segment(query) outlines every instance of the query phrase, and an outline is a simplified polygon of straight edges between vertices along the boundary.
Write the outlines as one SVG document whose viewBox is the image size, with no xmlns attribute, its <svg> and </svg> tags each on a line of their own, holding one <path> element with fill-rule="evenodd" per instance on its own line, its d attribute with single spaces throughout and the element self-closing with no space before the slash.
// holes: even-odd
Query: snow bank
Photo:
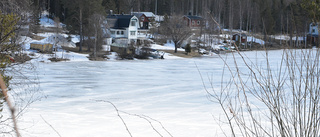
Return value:
<svg viewBox="0 0 320 137">
<path fill-rule="evenodd" d="M 266 43 L 262 40 L 251 36 L 248 36 L 247 39 L 248 42 L 254 41 L 252 42 L 259 43 L 260 45 L 264 45 Z"/>
<path fill-rule="evenodd" d="M 273 37 L 276 39 L 281 40 L 290 40 L 290 36 L 286 35 L 277 35 Z M 302 41 L 306 38 L 304 37 L 298 37 L 299 42 L 300 41 Z M 294 40 L 295 40 L 298 38 L 295 36 L 291 38 Z"/>
<path fill-rule="evenodd" d="M 49 16 L 49 13 L 46 11 L 45 11 L 43 12 L 42 13 L 40 20 L 40 26 L 47 27 L 56 27 L 55 24 L 54 20 L 53 20 L 47 16 Z M 59 26 L 61 28 L 66 25 L 63 25 L 65 24 L 60 23 Z"/>
</svg>

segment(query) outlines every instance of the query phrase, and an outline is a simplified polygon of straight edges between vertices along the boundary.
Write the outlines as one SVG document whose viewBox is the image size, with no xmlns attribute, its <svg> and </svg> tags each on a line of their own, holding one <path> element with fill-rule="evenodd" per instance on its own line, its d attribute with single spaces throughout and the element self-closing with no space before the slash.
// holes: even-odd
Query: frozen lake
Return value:
<svg viewBox="0 0 320 137">
<path fill-rule="evenodd" d="M 123 122 L 124 121 L 133 137 L 153 137 L 157 136 L 192 137 L 205 137 L 218 136 L 222 134 L 219 124 L 218 118 L 223 116 L 219 106 L 208 100 L 197 67 L 197 66 L 208 83 L 207 76 L 213 77 L 213 85 L 219 85 L 221 80 L 222 70 L 224 65 L 220 58 L 208 58 L 153 60 L 117 61 L 95 62 L 90 61 L 70 62 L 46 63 L 39 63 L 37 70 L 40 83 L 40 87 L 45 97 L 31 105 L 20 119 L 19 124 L 24 137 L 57 137 L 58 135 L 53 128 L 63 137 L 121 137 L 130 136 Z M 264 58 L 259 52 L 247 52 L 248 58 Z M 272 56 L 270 60 L 277 64 L 279 56 Z M 280 55 L 281 51 L 275 51 L 272 54 Z M 109 103 L 107 102 L 111 102 L 117 107 L 118 111 Z M 239 64 L 240 68 L 245 65 Z M 230 59 L 232 55 L 228 55 Z"/>
</svg>

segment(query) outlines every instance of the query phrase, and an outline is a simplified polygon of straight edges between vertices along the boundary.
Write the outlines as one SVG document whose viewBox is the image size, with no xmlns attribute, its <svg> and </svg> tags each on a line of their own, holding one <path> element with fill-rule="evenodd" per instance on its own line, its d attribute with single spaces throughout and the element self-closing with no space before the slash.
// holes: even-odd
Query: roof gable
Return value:
<svg viewBox="0 0 320 137">
<path fill-rule="evenodd" d="M 142 13 L 132 13 L 142 22 L 149 22 L 151 21 L 147 18 L 149 17 L 144 16 L 146 15 Z M 144 17 L 144 18 L 143 19 L 143 17 Z"/>
</svg>

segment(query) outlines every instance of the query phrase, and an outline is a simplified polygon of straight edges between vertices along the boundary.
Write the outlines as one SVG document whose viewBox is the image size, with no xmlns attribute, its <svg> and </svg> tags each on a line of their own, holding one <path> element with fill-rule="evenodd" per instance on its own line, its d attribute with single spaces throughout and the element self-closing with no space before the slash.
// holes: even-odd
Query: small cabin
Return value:
<svg viewBox="0 0 320 137">
<path fill-rule="evenodd" d="M 53 45 L 48 43 L 34 42 L 32 43 L 30 43 L 30 49 L 39 50 L 37 51 L 44 52 L 52 52 L 53 50 Z"/>
<path fill-rule="evenodd" d="M 187 26 L 189 26 L 191 28 L 199 28 L 203 27 L 204 23 L 204 18 L 203 18 L 199 16 L 185 15 L 183 18 Z"/>
<path fill-rule="evenodd" d="M 241 34 L 239 33 L 235 34 L 233 34 L 232 39 L 233 40 L 236 42 L 240 42 L 241 39 L 241 43 L 245 43 L 247 40 L 247 35 L 242 33 Z"/>
</svg>

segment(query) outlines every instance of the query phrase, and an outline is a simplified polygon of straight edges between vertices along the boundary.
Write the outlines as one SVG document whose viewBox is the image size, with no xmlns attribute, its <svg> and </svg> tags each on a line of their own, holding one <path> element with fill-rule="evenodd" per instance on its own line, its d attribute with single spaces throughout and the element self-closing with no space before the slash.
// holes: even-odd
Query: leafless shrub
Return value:
<svg viewBox="0 0 320 137">
<path fill-rule="evenodd" d="M 230 79 L 226 80 L 222 78 L 219 90 L 214 84 L 208 85 L 204 84 L 207 93 L 210 100 L 219 104 L 222 109 L 231 131 L 231 136 L 268 136 L 272 137 L 276 136 L 289 137 L 318 137 L 320 134 L 319 130 L 320 128 L 320 108 L 319 110 L 320 101 L 319 97 L 320 93 L 320 69 L 319 60 L 320 50 L 304 49 L 306 50 L 290 50 L 284 49 L 278 56 L 276 63 L 270 60 L 269 51 L 264 51 L 264 58 L 255 62 L 243 53 L 237 52 L 232 54 L 232 62 L 222 58 L 224 64 L 223 75 L 230 74 Z M 208 81 L 212 82 L 211 77 Z"/>
<path fill-rule="evenodd" d="M 320 54 L 320 49 L 286 49 L 275 51 L 261 51 L 254 57 L 249 57 L 244 53 L 239 51 L 237 45 L 234 45 L 238 51 L 231 53 L 231 60 L 220 56 L 224 64 L 221 81 L 219 85 L 213 81 L 213 77 L 208 77 L 209 84 L 207 84 L 200 72 L 204 87 L 208 95 L 208 99 L 220 105 L 223 114 L 226 118 L 222 122 L 226 123 L 230 130 L 224 132 L 224 136 L 266 136 L 273 137 L 277 136 L 286 137 L 316 137 L 320 136 L 320 101 L 319 97 L 320 93 L 320 66 L 319 62 Z M 270 53 L 281 52 L 281 53 L 274 54 L 270 56 Z"/>
<path fill-rule="evenodd" d="M 13 116 L 18 122 L 20 118 L 23 114 L 24 114 L 30 105 L 31 104 L 36 101 L 40 100 L 41 98 L 45 97 L 41 92 L 39 85 L 38 73 L 35 68 L 38 64 L 33 64 L 29 62 L 26 62 L 22 64 L 18 63 L 12 64 L 12 66 L 6 68 L 6 74 L 12 77 L 10 81 L 10 85 L 8 88 L 8 95 L 7 95 L 11 101 L 15 111 L 14 115 L 12 116 L 9 115 L 8 111 L 3 107 L 7 105 L 7 101 L 3 102 L 4 101 L 1 101 L 0 106 L 0 136 L 5 136 L 9 135 L 13 136 L 16 131 L 15 127 L 13 126 L 12 122 Z M 24 130 L 22 129 L 18 129 L 19 131 Z"/>
</svg>

